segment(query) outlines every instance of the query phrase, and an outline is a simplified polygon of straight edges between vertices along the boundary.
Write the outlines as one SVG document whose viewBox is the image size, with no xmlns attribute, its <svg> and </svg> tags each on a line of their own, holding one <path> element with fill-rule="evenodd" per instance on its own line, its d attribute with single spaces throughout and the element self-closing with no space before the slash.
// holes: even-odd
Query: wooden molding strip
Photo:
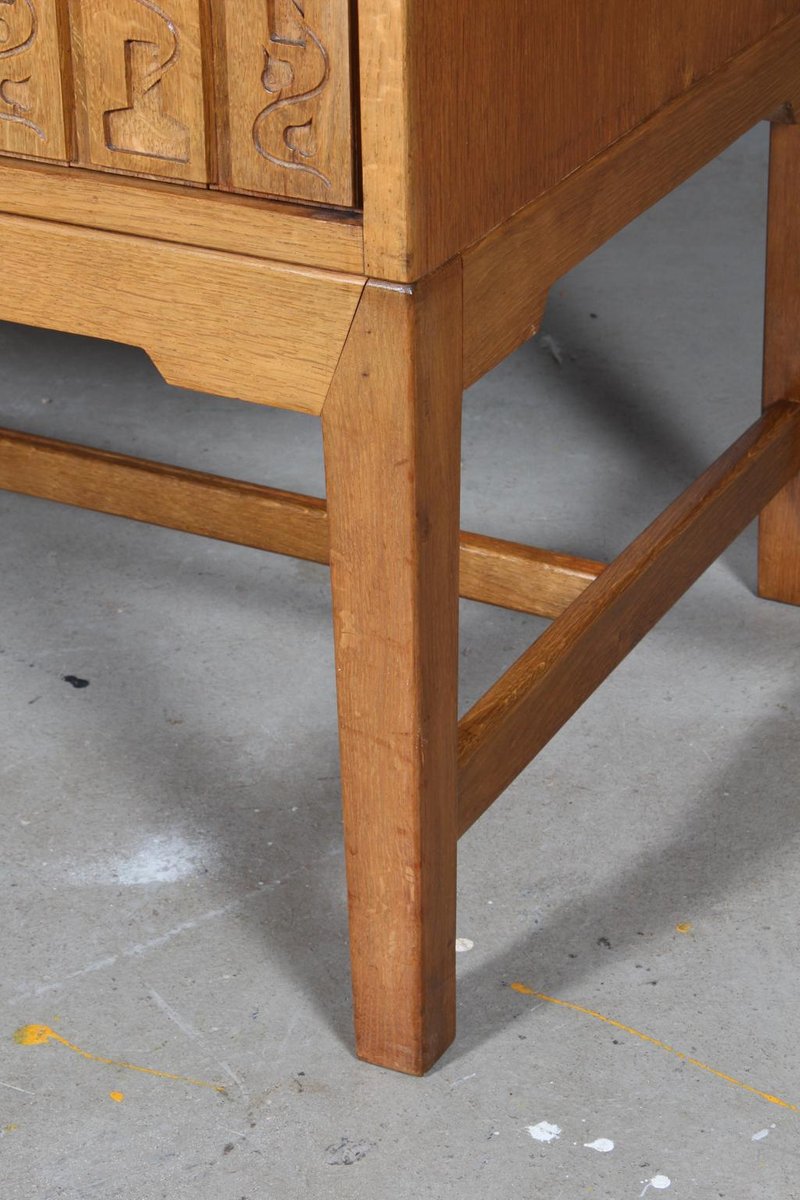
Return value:
<svg viewBox="0 0 800 1200">
<path fill-rule="evenodd" d="M 224 396 L 318 415 L 321 411 L 365 284 L 364 278 L 269 262 L 265 260 L 34 219 L 0 214 L 0 261 L 3 265 L 0 319 L 142 346 L 168 383 Z"/>
<path fill-rule="evenodd" d="M 359 274 L 364 272 L 363 228 L 360 216 L 327 212 L 282 201 L 265 200 L 87 170 L 25 162 L 0 156 L 0 211 L 21 216 L 27 216 L 285 262 Z"/>
<path fill-rule="evenodd" d="M 691 89 L 514 216 L 464 253 L 465 386 L 469 386 L 535 333 L 540 324 L 551 285 L 651 205 L 662 198 L 759 121 L 787 104 L 800 107 L 800 15 L 786 20 L 769 35 Z"/>
<path fill-rule="evenodd" d="M 781 401 L 772 407 L 601 574 L 460 721 L 460 831 L 465 832 L 526 766 L 644 636 L 781 488 L 800 471 L 800 405 Z"/>
<path fill-rule="evenodd" d="M 320 499 L 9 430 L 0 430 L 0 485 L 2 489 L 320 563 L 329 562 L 329 538 L 326 502 Z M 559 615 L 603 569 L 601 564 L 465 532 L 461 538 L 461 593 L 464 597 L 545 617 Z"/>
</svg>

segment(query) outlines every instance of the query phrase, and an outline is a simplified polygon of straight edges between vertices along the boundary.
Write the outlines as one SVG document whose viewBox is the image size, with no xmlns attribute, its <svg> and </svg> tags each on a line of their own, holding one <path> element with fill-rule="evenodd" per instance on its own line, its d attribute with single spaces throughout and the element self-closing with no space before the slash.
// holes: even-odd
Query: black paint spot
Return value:
<svg viewBox="0 0 800 1200">
<path fill-rule="evenodd" d="M 609 950 L 612 948 L 609 939 L 604 936 L 597 939 L 597 945 Z"/>
<path fill-rule="evenodd" d="M 223 1148 L 223 1154 L 227 1155 L 233 1151 L 235 1147 L 234 1143 L 228 1142 Z"/>
<path fill-rule="evenodd" d="M 73 675 L 67 675 L 62 677 L 64 681 L 70 684 L 74 689 L 84 689 L 90 687 L 90 681 Z"/>
<path fill-rule="evenodd" d="M 591 319 L 596 319 L 598 318 L 598 314 L 593 312 L 589 313 Z"/>
</svg>

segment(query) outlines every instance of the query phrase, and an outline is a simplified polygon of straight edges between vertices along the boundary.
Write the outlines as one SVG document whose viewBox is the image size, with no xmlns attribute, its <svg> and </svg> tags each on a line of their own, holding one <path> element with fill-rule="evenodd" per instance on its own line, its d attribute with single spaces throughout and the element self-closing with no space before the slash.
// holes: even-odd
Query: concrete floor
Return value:
<svg viewBox="0 0 800 1200">
<path fill-rule="evenodd" d="M 671 1046 L 748 1086 L 800 1105 L 798 990 L 800 611 L 754 598 L 755 530 L 747 531 L 461 843 L 459 935 L 475 945 L 460 957 L 459 1041 L 424 1081 L 361 1065 L 352 1057 L 329 598 L 325 569 L 0 493 L 3 964 L 0 1006 L 0 1195 L 3 1200 L 292 1200 L 303 1196 L 405 1200 L 522 1196 L 558 1200 L 666 1195 L 678 1200 L 800 1198 L 800 1114 L 669 1053 Z M 575 552 L 611 557 L 758 415 L 766 150 L 762 126 L 569 276 L 553 294 L 544 331 L 466 396 L 464 527 Z M 1 424 L 313 492 L 323 488 L 317 421 L 169 389 L 140 351 L 20 327 L 0 327 Z M 469 704 L 537 634 L 541 621 L 464 604 L 462 704 Z M 19 1046 L 15 1029 L 40 1023 L 89 1054 L 226 1086 L 226 1093 L 84 1058 L 58 1040 Z M 512 989 L 512 982 L 611 1018 L 662 1043 Z"/>
</svg>

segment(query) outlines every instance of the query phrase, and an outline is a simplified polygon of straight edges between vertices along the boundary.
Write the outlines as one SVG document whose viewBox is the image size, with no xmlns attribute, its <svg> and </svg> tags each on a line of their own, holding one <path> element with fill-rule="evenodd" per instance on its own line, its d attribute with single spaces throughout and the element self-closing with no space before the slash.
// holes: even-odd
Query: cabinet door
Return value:
<svg viewBox="0 0 800 1200">
<path fill-rule="evenodd" d="M 345 206 L 355 204 L 349 0 L 212 0 L 218 92 L 219 163 L 223 188 Z"/>
<path fill-rule="evenodd" d="M 68 157 L 65 127 L 56 0 L 0 0 L 0 152 L 66 161 Z"/>
<path fill-rule="evenodd" d="M 209 141 L 206 130 L 204 47 L 208 32 L 207 0 L 69 0 L 74 62 L 79 158 L 80 164 L 203 183 L 209 180 Z"/>
</svg>

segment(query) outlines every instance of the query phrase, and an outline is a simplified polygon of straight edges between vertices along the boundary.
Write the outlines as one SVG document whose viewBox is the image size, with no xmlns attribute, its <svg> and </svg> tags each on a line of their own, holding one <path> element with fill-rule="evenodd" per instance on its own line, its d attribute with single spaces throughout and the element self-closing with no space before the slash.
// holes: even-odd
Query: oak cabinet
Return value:
<svg viewBox="0 0 800 1200">
<path fill-rule="evenodd" d="M 66 162 L 69 155 L 66 127 L 70 100 L 64 89 L 66 69 L 61 57 L 65 50 L 66 29 L 60 29 L 59 0 L 0 0 L 0 152 Z"/>
<path fill-rule="evenodd" d="M 208 90 L 207 23 L 204 0 L 167 0 L 166 8 L 150 0 L 69 0 L 72 63 L 74 72 L 78 164 L 202 183 L 211 182 L 213 138 L 207 128 Z"/>
<path fill-rule="evenodd" d="M 217 90 L 220 186 L 239 192 L 264 193 L 350 207 L 355 201 L 352 125 L 349 0 L 306 0 L 302 6 L 295 0 L 212 0 Z"/>
<path fill-rule="evenodd" d="M 23 157 L 50 159 L 88 168 L 343 207 L 356 204 L 352 109 L 350 0 L 0 0 L 0 151 Z"/>
<path fill-rule="evenodd" d="M 419 1074 L 450 1044 L 455 1022 L 456 842 L 729 541 L 761 510 L 762 595 L 800 605 L 800 0 L 0 0 L 0 319 L 142 346 L 168 383 L 317 416 L 322 422 L 328 498 L 310 497 L 0 428 L 0 488 L 331 565 L 357 1053 L 372 1062 Z M 764 416 L 611 565 L 459 530 L 461 392 L 539 329 L 548 291 L 565 273 L 762 119 L 773 121 Z M 458 722 L 458 594 L 555 620 L 549 629 Z"/>
</svg>

